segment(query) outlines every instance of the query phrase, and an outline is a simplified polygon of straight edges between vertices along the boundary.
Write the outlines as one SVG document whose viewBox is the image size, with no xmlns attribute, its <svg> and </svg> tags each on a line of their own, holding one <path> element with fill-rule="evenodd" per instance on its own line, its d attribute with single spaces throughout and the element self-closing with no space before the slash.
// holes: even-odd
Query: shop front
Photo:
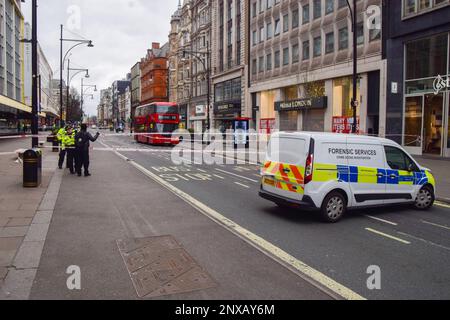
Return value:
<svg viewBox="0 0 450 320">
<path fill-rule="evenodd" d="M 196 132 L 202 132 L 205 130 L 206 126 L 207 114 L 207 110 L 206 105 L 196 105 L 190 107 L 189 128 L 195 131 Z"/>
<path fill-rule="evenodd" d="M 235 120 L 241 117 L 241 101 L 233 101 L 235 102 L 221 103 L 215 103 L 214 108 L 214 128 L 218 130 L 224 134 L 227 130 L 233 130 L 233 125 Z"/>
<path fill-rule="evenodd" d="M 325 95 L 321 97 L 313 98 L 304 98 L 292 100 L 291 101 L 275 102 L 275 111 L 279 112 L 280 124 L 280 131 L 298 131 L 298 115 L 301 114 L 302 124 L 302 130 L 305 131 L 324 132 L 324 124 L 325 110 L 327 109 L 328 99 Z"/>
<path fill-rule="evenodd" d="M 450 69 L 449 62 L 450 58 L 449 41 L 450 33 L 445 33 L 405 43 L 405 65 L 404 88 L 403 131 L 403 146 L 415 154 L 425 154 L 450 157 L 450 138 L 449 115 Z"/>
</svg>

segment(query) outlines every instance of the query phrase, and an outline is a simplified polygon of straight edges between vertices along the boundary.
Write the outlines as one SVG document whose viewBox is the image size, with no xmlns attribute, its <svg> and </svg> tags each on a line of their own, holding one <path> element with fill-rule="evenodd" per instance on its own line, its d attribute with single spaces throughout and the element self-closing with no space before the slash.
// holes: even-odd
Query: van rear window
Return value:
<svg viewBox="0 0 450 320">
<path fill-rule="evenodd" d="M 307 149 L 306 140 L 298 138 L 277 137 L 273 137 L 270 141 L 268 149 L 268 160 L 278 162 L 291 164 L 298 165 L 304 165 L 305 163 L 308 151 Z"/>
</svg>

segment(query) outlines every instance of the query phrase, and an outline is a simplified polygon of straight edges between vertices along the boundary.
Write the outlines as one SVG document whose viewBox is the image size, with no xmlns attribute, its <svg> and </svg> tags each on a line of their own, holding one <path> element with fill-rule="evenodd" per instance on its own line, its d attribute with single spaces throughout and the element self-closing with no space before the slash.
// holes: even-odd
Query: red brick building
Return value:
<svg viewBox="0 0 450 320">
<path fill-rule="evenodd" d="M 154 102 L 164 102 L 168 101 L 168 43 L 161 47 L 159 43 L 152 43 L 152 48 L 147 51 L 146 57 L 142 59 L 140 64 L 141 74 L 141 105 L 143 105 Z"/>
</svg>

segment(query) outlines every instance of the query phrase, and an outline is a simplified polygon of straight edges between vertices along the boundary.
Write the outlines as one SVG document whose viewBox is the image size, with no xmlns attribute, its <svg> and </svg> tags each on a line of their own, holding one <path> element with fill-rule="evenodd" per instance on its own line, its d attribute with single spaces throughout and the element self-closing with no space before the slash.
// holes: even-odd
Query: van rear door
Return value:
<svg viewBox="0 0 450 320">
<path fill-rule="evenodd" d="M 304 192 L 304 179 L 306 159 L 308 154 L 310 137 L 306 136 L 292 135 L 288 134 L 286 135 L 280 134 L 272 137 L 269 143 L 266 159 L 262 169 L 262 186 L 263 190 L 286 198 L 302 201 Z"/>
</svg>

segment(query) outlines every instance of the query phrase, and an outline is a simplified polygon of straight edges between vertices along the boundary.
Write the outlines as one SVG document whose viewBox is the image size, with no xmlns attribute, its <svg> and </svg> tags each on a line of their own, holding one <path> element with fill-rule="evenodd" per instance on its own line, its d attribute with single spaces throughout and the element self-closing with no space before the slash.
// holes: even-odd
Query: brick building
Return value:
<svg viewBox="0 0 450 320">
<path fill-rule="evenodd" d="M 141 76 L 141 105 L 143 105 L 154 102 L 163 102 L 168 101 L 168 53 L 169 45 L 167 44 L 161 47 L 159 43 L 152 43 L 152 48 L 147 51 L 146 57 L 142 59 L 140 64 Z"/>
</svg>

